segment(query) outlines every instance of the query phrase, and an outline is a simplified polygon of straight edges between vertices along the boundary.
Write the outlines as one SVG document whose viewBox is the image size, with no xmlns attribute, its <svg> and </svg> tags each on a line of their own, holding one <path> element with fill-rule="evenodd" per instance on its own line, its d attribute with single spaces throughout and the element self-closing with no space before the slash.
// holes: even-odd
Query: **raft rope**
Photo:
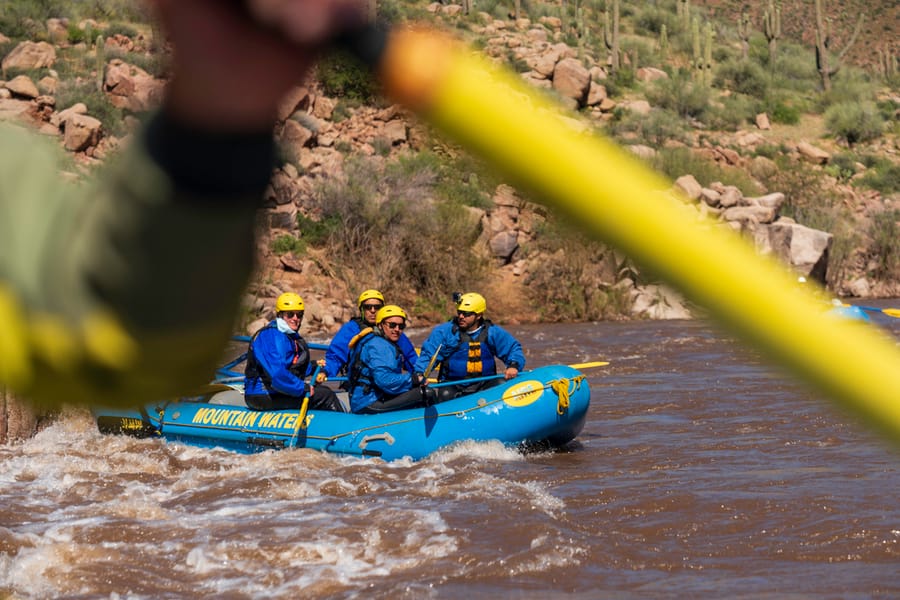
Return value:
<svg viewBox="0 0 900 600">
<path fill-rule="evenodd" d="M 583 380 L 585 379 L 585 375 L 580 375 L 570 380 L 567 378 L 562 378 L 550 382 L 550 386 L 559 398 L 557 406 L 557 414 L 562 415 L 567 412 L 570 404 L 570 394 L 579 389 Z"/>
<path fill-rule="evenodd" d="M 405 423 L 423 420 L 427 418 L 436 418 L 454 416 L 459 417 L 473 411 L 482 409 L 509 399 L 535 393 L 536 389 L 528 389 L 520 392 L 472 406 L 464 409 L 438 414 L 433 417 L 414 417 L 348 431 L 330 436 L 308 436 L 308 438 L 333 442 L 341 438 L 373 430 L 381 429 Z M 552 389 L 560 398 L 560 404 L 565 397 L 565 409 L 568 410 L 570 394 L 579 388 L 586 375 L 579 375 L 570 380 L 564 377 L 558 380 L 553 380 L 542 386 L 542 390 Z M 564 414 L 560 410 L 558 403 L 557 414 Z M 569 390 L 571 383 L 575 384 L 575 388 Z"/>
</svg>

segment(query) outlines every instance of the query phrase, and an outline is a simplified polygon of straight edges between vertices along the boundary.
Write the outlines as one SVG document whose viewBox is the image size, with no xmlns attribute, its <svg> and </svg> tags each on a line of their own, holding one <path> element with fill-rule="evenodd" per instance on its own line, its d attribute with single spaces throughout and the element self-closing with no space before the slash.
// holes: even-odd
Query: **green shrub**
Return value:
<svg viewBox="0 0 900 600">
<path fill-rule="evenodd" d="M 301 241 L 314 247 L 319 247 L 325 245 L 332 234 L 340 228 L 341 221 L 337 216 L 333 214 L 319 220 L 314 220 L 298 212 L 296 218 L 296 222 L 302 239 Z"/>
<path fill-rule="evenodd" d="M 841 69 L 832 82 L 832 89 L 828 92 L 822 92 L 818 99 L 821 111 L 826 112 L 829 107 L 840 104 L 846 104 L 866 102 L 872 102 L 876 96 L 877 86 L 864 71 L 848 65 Z"/>
<path fill-rule="evenodd" d="M 630 302 L 626 292 L 615 287 L 621 271 L 617 254 L 604 245 L 582 234 L 568 222 L 555 219 L 551 216 L 539 225 L 535 239 L 523 248 L 523 254 L 529 258 L 529 269 L 526 280 L 528 292 L 535 299 L 541 319 L 547 321 L 584 321 L 618 317 L 629 312 Z"/>
<path fill-rule="evenodd" d="M 634 88 L 636 83 L 635 70 L 625 67 L 621 67 L 609 76 L 604 82 L 604 84 L 610 97 L 615 97 L 624 95 L 625 90 Z"/>
<path fill-rule="evenodd" d="M 756 181 L 742 169 L 720 165 L 711 159 L 705 157 L 687 148 L 662 148 L 651 164 L 658 170 L 673 180 L 685 174 L 691 174 L 702 186 L 707 186 L 716 181 L 739 188 L 746 195 L 754 195 L 762 191 Z"/>
<path fill-rule="evenodd" d="M 415 153 L 402 154 L 395 160 L 385 166 L 385 176 L 388 181 L 396 181 L 398 185 L 406 187 L 417 186 L 443 201 L 464 206 L 486 209 L 490 206 L 490 191 L 494 190 L 502 181 L 496 173 L 481 161 L 464 152 L 455 151 L 452 156 L 443 156 L 431 151 L 423 151 Z"/>
<path fill-rule="evenodd" d="M 884 122 L 877 108 L 873 102 L 841 102 L 830 107 L 825 113 L 825 123 L 827 128 L 836 138 L 844 140 L 850 145 L 875 139 L 881 135 L 884 127 Z"/>
<path fill-rule="evenodd" d="M 872 275 L 880 279 L 893 279 L 900 276 L 900 210 L 895 209 L 882 211 L 873 217 L 868 233 L 872 241 L 869 258 L 875 261 L 876 267 Z"/>
<path fill-rule="evenodd" d="M 719 65 L 715 72 L 713 84 L 717 87 L 761 99 L 765 97 L 768 87 L 768 78 L 762 69 L 757 65 L 749 61 L 733 60 Z"/>
<path fill-rule="evenodd" d="M 811 56 L 811 49 L 785 40 L 779 43 L 775 69 L 768 71 L 772 79 L 771 88 L 781 90 L 794 92 L 790 95 L 795 101 L 798 93 L 802 94 L 819 95 L 820 78 L 815 68 L 815 63 Z M 765 61 L 768 62 L 768 53 L 765 49 Z"/>
<path fill-rule="evenodd" d="M 289 253 L 297 255 L 303 255 L 306 251 L 306 245 L 304 241 L 290 234 L 283 234 L 272 240 L 270 246 L 271 251 L 277 255 L 281 255 Z"/>
<path fill-rule="evenodd" d="M 653 43 L 650 43 L 643 39 L 625 38 L 620 42 L 621 50 L 629 56 L 632 62 L 629 69 L 633 71 L 636 67 L 649 65 L 655 63 L 657 54 Z"/>
<path fill-rule="evenodd" d="M 427 302 L 444 302 L 447 290 L 468 288 L 485 273 L 486 260 L 471 250 L 480 233 L 479 222 L 467 208 L 459 204 L 438 200 L 436 192 L 440 162 L 434 157 L 385 162 L 355 157 L 346 161 L 343 178 L 321 182 L 314 191 L 315 206 L 325 222 L 333 223 L 325 247 L 336 263 L 347 267 L 336 275 L 354 286 L 361 280 L 390 292 L 399 299 L 420 296 Z"/>
<path fill-rule="evenodd" d="M 56 97 L 58 109 L 67 108 L 79 102 L 85 103 L 89 115 L 101 121 L 105 131 L 118 136 L 126 133 L 123 110 L 112 105 L 106 95 L 98 89 L 95 79 L 76 79 L 61 82 Z"/>
<path fill-rule="evenodd" d="M 825 172 L 842 182 L 846 182 L 855 174 L 857 161 L 856 157 L 851 154 L 845 153 L 839 153 L 832 156 L 825 168 Z"/>
<path fill-rule="evenodd" d="M 373 103 L 379 98 L 379 91 L 377 85 L 367 69 L 357 60 L 346 52 L 332 52 L 324 55 L 317 64 L 316 75 L 325 94 L 331 97 L 340 98 L 359 103 Z"/>
<path fill-rule="evenodd" d="M 801 114 L 799 109 L 789 104 L 778 101 L 766 109 L 773 122 L 789 125 L 793 125 L 799 123 Z"/>
<path fill-rule="evenodd" d="M 758 101 L 742 94 L 732 94 L 722 98 L 719 103 L 712 104 L 707 112 L 706 120 L 708 125 L 714 129 L 719 129 L 729 131 L 735 131 L 753 120 L 755 116 L 759 111 Z"/>
<path fill-rule="evenodd" d="M 773 160 L 779 155 L 784 153 L 784 150 L 778 146 L 773 144 L 761 144 L 755 148 L 753 155 L 768 158 Z"/>
<path fill-rule="evenodd" d="M 70 44 L 78 44 L 84 42 L 89 42 L 86 36 L 86 32 L 77 26 L 77 24 L 70 22 L 67 28 L 67 39 Z"/>
<path fill-rule="evenodd" d="M 796 161 L 785 155 L 774 157 L 778 169 L 763 181 L 767 189 L 784 193 L 785 201 L 780 210 L 782 215 L 793 218 L 799 223 L 826 231 L 832 231 L 836 223 L 844 218 L 842 211 L 846 210 L 833 190 L 827 183 L 823 172 L 813 166 L 801 161 Z"/>
<path fill-rule="evenodd" d="M 392 148 L 392 144 L 390 140 L 383 136 L 378 136 L 373 139 L 371 144 L 377 156 L 387 157 L 390 153 Z"/>
<path fill-rule="evenodd" d="M 900 192 L 900 165 L 894 164 L 883 160 L 879 165 L 870 168 L 858 179 L 854 181 L 855 185 L 876 190 L 886 195 L 892 194 Z"/>
<path fill-rule="evenodd" d="M 655 147 L 659 147 L 671 140 L 686 142 L 688 138 L 686 122 L 673 112 L 669 110 L 654 108 L 649 115 L 642 115 L 626 111 L 621 111 L 610 125 L 610 134 L 627 143 L 641 142 Z"/>
<path fill-rule="evenodd" d="M 45 25 L 47 18 L 66 16 L 66 2 L 62 0 L 45 0 L 38 2 L 31 0 L 6 0 L 0 6 L 0 32 L 11 38 L 28 39 L 36 41 L 46 40 L 47 36 Z"/>
<path fill-rule="evenodd" d="M 119 22 L 112 23 L 101 32 L 104 38 L 108 38 L 118 34 L 131 38 L 136 38 L 138 35 L 138 31 L 132 26 L 128 24 Z"/>
<path fill-rule="evenodd" d="M 692 81 L 686 72 L 680 71 L 670 78 L 657 80 L 646 92 L 647 98 L 652 105 L 669 110 L 682 117 L 689 117 L 701 120 L 710 105 L 710 93 L 708 88 Z"/>
<path fill-rule="evenodd" d="M 653 5 L 649 5 L 639 10 L 634 19 L 634 27 L 635 33 L 645 35 L 651 37 L 657 37 L 660 33 L 664 24 L 668 32 L 674 31 L 677 26 L 675 13 L 665 8 Z"/>
</svg>

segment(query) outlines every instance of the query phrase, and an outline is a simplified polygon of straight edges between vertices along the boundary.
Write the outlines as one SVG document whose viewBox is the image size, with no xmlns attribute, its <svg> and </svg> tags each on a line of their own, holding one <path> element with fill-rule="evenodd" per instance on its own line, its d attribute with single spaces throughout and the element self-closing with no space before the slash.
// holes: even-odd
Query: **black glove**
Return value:
<svg viewBox="0 0 900 600">
<path fill-rule="evenodd" d="M 438 390 L 433 389 L 426 386 L 420 386 L 420 390 L 422 397 L 423 403 L 425 407 L 431 406 L 437 403 L 437 394 Z"/>
<path fill-rule="evenodd" d="M 427 380 L 423 374 L 419 373 L 413 373 L 411 377 L 412 379 L 412 387 L 425 387 L 427 384 Z"/>
</svg>

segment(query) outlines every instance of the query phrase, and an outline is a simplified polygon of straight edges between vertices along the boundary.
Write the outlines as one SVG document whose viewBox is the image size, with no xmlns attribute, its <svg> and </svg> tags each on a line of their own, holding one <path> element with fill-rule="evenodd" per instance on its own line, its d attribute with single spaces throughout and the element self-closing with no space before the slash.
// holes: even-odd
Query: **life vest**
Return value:
<svg viewBox="0 0 900 600">
<path fill-rule="evenodd" d="M 264 330 L 278 327 L 274 321 L 256 332 L 251 338 L 246 360 L 245 373 L 245 378 L 259 378 L 266 388 L 271 388 L 271 375 L 263 369 L 255 355 L 254 350 L 256 338 Z M 293 344 L 294 352 L 288 370 L 300 379 L 305 378 L 309 365 L 310 355 L 308 347 L 303 339 L 285 334 Z"/>
<path fill-rule="evenodd" d="M 441 362 L 439 373 L 439 380 L 455 380 L 486 375 L 492 375 L 496 374 L 495 358 L 487 341 L 488 332 L 491 322 L 485 319 L 481 328 L 474 337 L 459 328 L 458 324 L 454 318 L 453 333 L 459 335 L 459 343 L 450 355 Z"/>
<path fill-rule="evenodd" d="M 362 350 L 375 336 L 380 334 L 375 331 L 373 327 L 370 326 L 363 329 L 349 341 L 350 355 L 348 361 L 350 367 L 346 383 L 346 390 L 351 391 L 358 386 L 365 386 L 364 390 L 367 395 L 371 390 L 375 390 L 377 396 L 382 398 L 385 394 L 374 383 L 369 372 L 367 372 L 361 359 Z M 402 353 L 396 344 L 392 344 L 398 358 L 402 358 Z"/>
</svg>

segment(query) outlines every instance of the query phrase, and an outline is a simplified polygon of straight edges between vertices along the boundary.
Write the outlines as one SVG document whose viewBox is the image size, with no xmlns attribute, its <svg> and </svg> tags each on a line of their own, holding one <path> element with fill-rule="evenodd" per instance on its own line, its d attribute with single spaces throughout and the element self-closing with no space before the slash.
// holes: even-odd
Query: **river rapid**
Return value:
<svg viewBox="0 0 900 600">
<path fill-rule="evenodd" d="M 754 354 L 700 320 L 552 325 L 509 327 L 526 349 L 529 366 L 609 360 L 610 366 L 585 370 L 592 387 L 592 405 L 582 435 L 563 451 L 524 455 L 494 444 L 463 444 L 418 462 L 336 457 L 305 450 L 270 451 L 252 456 L 100 434 L 87 413 L 74 409 L 28 442 L 0 447 L 0 598 L 496 598 L 900 598 L 900 446 L 891 446 L 813 392 L 758 360 Z M 873 321 L 900 339 L 900 320 L 876 315 Z M 413 342 L 421 342 L 426 331 L 412 331 Z"/>
</svg>

